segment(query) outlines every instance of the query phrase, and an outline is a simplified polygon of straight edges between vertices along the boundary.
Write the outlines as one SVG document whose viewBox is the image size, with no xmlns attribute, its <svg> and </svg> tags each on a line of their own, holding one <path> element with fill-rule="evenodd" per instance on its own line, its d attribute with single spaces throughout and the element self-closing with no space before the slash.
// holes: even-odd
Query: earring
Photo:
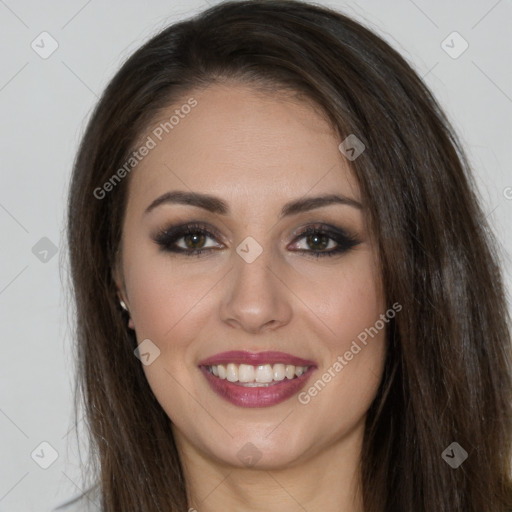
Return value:
<svg viewBox="0 0 512 512">
<path fill-rule="evenodd" d="M 133 330 L 135 327 L 133 321 L 130 316 L 130 314 L 128 308 L 123 300 L 119 300 L 121 301 L 119 302 L 123 310 L 124 310 L 128 313 L 129 317 L 128 323 L 128 327 Z"/>
</svg>

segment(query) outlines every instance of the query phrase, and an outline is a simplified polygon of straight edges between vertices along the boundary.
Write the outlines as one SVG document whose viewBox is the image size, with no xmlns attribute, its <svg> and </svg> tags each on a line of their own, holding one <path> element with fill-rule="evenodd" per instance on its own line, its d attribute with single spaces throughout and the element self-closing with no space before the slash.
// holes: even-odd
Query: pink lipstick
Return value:
<svg viewBox="0 0 512 512">
<path fill-rule="evenodd" d="M 287 353 L 271 351 L 255 353 L 244 351 L 231 351 L 217 354 L 202 361 L 198 365 L 213 391 L 226 400 L 235 405 L 242 407 L 265 407 L 275 405 L 290 398 L 302 389 L 316 368 L 316 364 L 312 361 L 297 357 Z"/>
</svg>

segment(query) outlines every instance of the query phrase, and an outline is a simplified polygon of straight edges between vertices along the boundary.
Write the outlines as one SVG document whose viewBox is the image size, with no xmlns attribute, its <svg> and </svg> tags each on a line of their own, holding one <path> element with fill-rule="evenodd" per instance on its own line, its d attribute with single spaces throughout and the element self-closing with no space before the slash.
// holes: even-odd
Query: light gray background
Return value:
<svg viewBox="0 0 512 512">
<path fill-rule="evenodd" d="M 97 98 L 124 59 L 162 27 L 201 10 L 214 1 L 108 1 L 31 1 L 0 0 L 0 39 L 2 58 L 0 69 L 1 149 L 0 227 L 2 236 L 0 274 L 0 317 L 2 333 L 0 365 L 0 512 L 47 510 L 81 490 L 78 452 L 71 424 L 73 362 L 65 290 L 65 241 L 63 236 L 65 199 L 73 158 L 86 121 Z M 511 145 L 512 89 L 510 69 L 512 5 L 510 0 L 435 1 L 417 0 L 378 1 L 374 0 L 341 1 L 318 2 L 339 9 L 374 29 L 411 62 L 437 96 L 463 141 L 474 168 L 486 211 L 503 247 L 504 255 L 510 254 L 512 198 Z M 48 59 L 42 59 L 30 46 L 43 30 L 49 32 L 60 46 Z M 446 53 L 440 44 L 455 30 L 470 44 L 467 50 L 455 60 Z M 45 440 L 60 454 L 48 469 L 40 468 L 30 454 Z M 44 236 L 58 248 L 58 253 L 44 262 L 44 253 L 34 254 L 31 249 Z M 510 261 L 504 262 L 508 288 L 511 284 Z M 49 456 L 49 449 L 38 449 L 40 461 Z M 448 39 L 448 44 L 460 49 L 460 41 Z"/>
</svg>

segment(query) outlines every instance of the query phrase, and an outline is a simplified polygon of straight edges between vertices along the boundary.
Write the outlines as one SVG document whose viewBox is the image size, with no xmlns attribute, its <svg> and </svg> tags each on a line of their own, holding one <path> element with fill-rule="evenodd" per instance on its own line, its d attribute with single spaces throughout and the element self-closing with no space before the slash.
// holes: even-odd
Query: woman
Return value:
<svg viewBox="0 0 512 512">
<path fill-rule="evenodd" d="M 68 236 L 77 314 L 79 377 L 91 438 L 91 466 L 98 485 L 92 490 L 102 511 L 265 510 L 497 512 L 512 509 L 510 336 L 502 281 L 492 238 L 479 205 L 463 150 L 434 98 L 408 64 L 387 44 L 349 17 L 300 1 L 225 2 L 162 32 L 133 54 L 109 84 L 89 123 L 75 165 L 70 193 Z"/>
</svg>

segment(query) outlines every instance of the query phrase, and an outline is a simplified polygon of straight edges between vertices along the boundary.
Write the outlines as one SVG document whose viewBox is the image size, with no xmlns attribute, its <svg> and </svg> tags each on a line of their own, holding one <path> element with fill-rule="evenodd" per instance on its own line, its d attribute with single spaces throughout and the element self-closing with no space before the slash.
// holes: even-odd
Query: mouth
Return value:
<svg viewBox="0 0 512 512">
<path fill-rule="evenodd" d="M 218 354 L 201 362 L 199 367 L 213 391 L 232 404 L 242 407 L 265 407 L 277 404 L 288 399 L 300 391 L 304 386 L 316 367 L 314 362 L 279 352 L 267 352 L 255 353 L 235 351 Z"/>
</svg>

